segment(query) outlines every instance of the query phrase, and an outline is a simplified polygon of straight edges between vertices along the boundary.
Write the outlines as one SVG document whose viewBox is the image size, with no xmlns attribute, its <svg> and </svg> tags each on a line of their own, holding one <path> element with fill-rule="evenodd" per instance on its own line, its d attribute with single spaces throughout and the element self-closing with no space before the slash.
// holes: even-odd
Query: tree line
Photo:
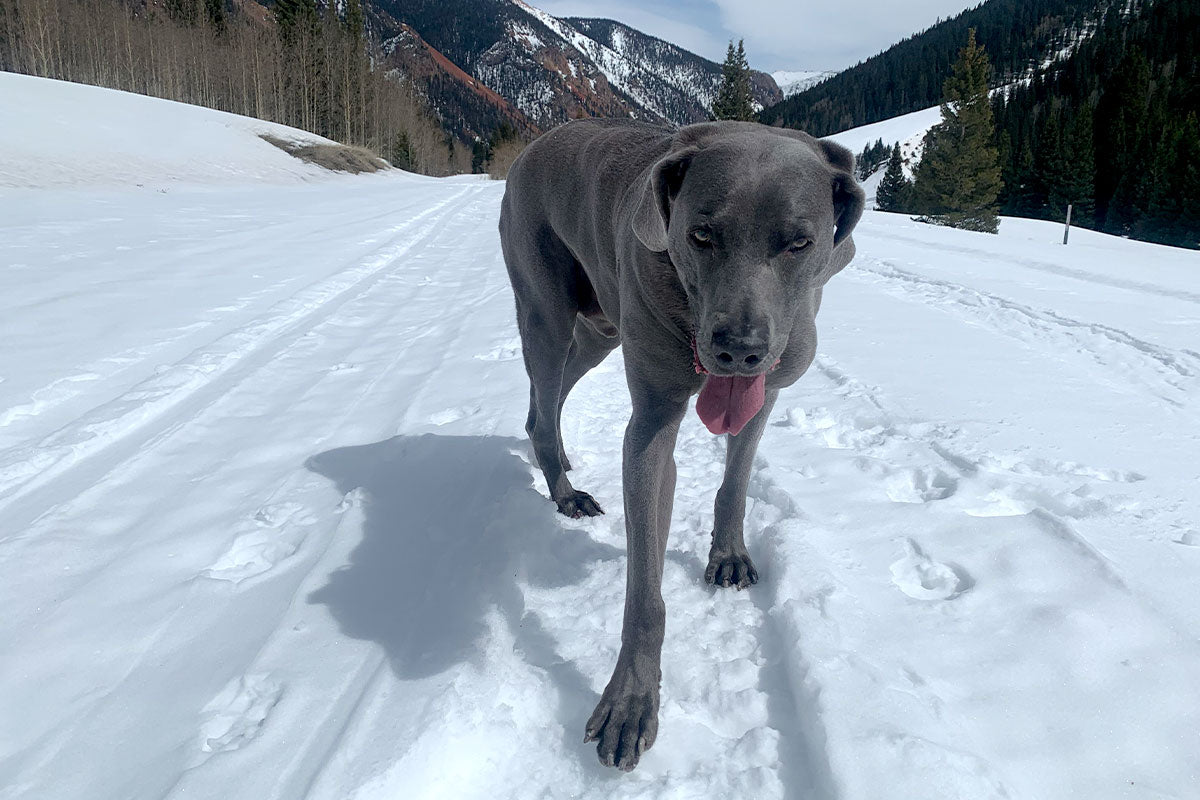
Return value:
<svg viewBox="0 0 1200 800">
<path fill-rule="evenodd" d="M 129 0 L 0 0 L 0 69 L 128 91 L 232 112 L 301 128 L 343 143 L 364 147 L 404 168 L 435 175 L 466 171 L 471 160 L 470 148 L 446 135 L 412 86 L 387 74 L 379 42 L 368 36 L 361 0 L 318 5 L 316 0 L 278 0 L 273 12 L 254 4 L 227 6 L 224 0 L 168 0 L 160 7 Z"/>
<path fill-rule="evenodd" d="M 1129 0 L 990 0 L 939 23 L 836 75 L 761 112 L 760 120 L 768 124 L 781 124 L 824 136 L 936 105 L 969 29 L 975 29 L 979 43 L 991 54 L 993 73 L 998 83 L 1008 83 L 1031 73 L 1042 59 L 1079 35 L 1106 5 L 1126 5 Z"/>
<path fill-rule="evenodd" d="M 1025 85 L 997 95 L 993 102 L 1005 188 L 999 200 L 1005 214 L 1061 220 L 1067 204 L 1073 204 L 1075 222 L 1117 235 L 1194 248 L 1200 246 L 1200 121 L 1200 0 L 1160 0 L 1135 11 L 1111 8 L 1093 35 L 1067 59 Z"/>
<path fill-rule="evenodd" d="M 975 102 L 962 101 L 961 61 L 947 82 L 941 121 L 925 138 L 913 182 L 906 181 L 898 144 L 893 148 L 875 198 L 878 208 L 949 220 L 948 209 L 995 207 L 990 213 L 971 212 L 969 228 L 989 229 L 996 213 L 1062 221 L 1070 204 L 1073 224 L 1143 240 L 1200 249 L 1200 64 L 1193 55 L 1200 50 L 1200 0 L 1162 0 L 1152 3 L 1114 7 L 1101 18 L 1094 33 L 1070 55 L 1029 79 L 994 91 L 988 109 L 986 64 L 977 64 L 970 82 Z M 871 174 L 880 162 L 879 141 L 859 155 L 860 176 Z"/>
</svg>

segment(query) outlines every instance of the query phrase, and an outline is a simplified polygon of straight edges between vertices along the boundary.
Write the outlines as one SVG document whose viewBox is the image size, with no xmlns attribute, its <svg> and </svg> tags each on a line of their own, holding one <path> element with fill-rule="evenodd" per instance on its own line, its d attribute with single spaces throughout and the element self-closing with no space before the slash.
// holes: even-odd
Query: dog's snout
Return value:
<svg viewBox="0 0 1200 800">
<path fill-rule="evenodd" d="M 759 328 L 751 327 L 737 333 L 726 329 L 715 331 L 712 336 L 712 350 L 718 363 L 733 370 L 758 369 L 768 355 L 768 341 Z"/>
</svg>

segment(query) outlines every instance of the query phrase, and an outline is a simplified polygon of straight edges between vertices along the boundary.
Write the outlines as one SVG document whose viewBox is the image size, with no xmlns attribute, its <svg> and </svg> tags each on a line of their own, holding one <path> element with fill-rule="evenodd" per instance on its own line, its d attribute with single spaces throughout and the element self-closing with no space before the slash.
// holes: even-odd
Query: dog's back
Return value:
<svg viewBox="0 0 1200 800">
<path fill-rule="evenodd" d="M 611 266 L 615 236 L 614 224 L 619 222 L 618 206 L 623 202 L 633 181 L 669 149 L 673 130 L 659 125 L 619 119 L 591 119 L 573 121 L 553 129 L 530 144 L 509 169 L 500 222 L 501 237 L 505 239 L 536 229 L 551 229 L 590 272 L 600 264 Z"/>
</svg>

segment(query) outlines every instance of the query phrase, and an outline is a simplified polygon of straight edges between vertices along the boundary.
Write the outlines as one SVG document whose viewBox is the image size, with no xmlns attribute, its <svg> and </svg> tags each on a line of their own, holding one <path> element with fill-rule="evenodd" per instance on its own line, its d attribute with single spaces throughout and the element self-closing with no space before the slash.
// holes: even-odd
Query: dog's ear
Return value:
<svg viewBox="0 0 1200 800">
<path fill-rule="evenodd" d="M 864 209 L 865 201 L 865 193 L 851 173 L 845 172 L 840 172 L 834 175 L 833 184 L 833 199 L 836 218 L 836 227 L 834 241 L 835 247 L 843 241 L 852 231 L 860 219 Z"/>
<path fill-rule="evenodd" d="M 668 249 L 668 232 L 671 204 L 678 193 L 691 160 L 697 152 L 697 147 L 674 148 L 653 166 L 640 188 L 632 220 L 633 232 L 648 250 L 661 252 Z"/>
<path fill-rule="evenodd" d="M 840 171 L 850 173 L 854 170 L 855 158 L 851 151 L 837 143 L 824 139 L 817 139 L 817 143 L 829 164 Z"/>
<path fill-rule="evenodd" d="M 827 140 L 818 140 L 819 145 L 828 163 L 833 167 L 832 194 L 836 223 L 834 246 L 840 244 L 851 232 L 861 217 L 865 202 L 865 194 L 853 176 L 854 156 L 847 148 Z"/>
</svg>

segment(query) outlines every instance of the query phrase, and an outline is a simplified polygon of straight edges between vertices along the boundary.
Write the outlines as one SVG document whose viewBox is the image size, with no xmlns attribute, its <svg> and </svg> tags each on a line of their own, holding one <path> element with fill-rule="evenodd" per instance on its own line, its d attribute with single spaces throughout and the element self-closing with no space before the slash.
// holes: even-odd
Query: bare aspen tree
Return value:
<svg viewBox="0 0 1200 800">
<path fill-rule="evenodd" d="M 293 31 L 281 31 L 279 23 L 257 21 L 242 11 L 230 15 L 204 0 L 167 0 L 165 5 L 133 6 L 122 0 L 0 0 L 0 69 L 103 86 L 212 107 L 296 126 L 346 143 L 363 146 L 385 157 L 403 139 L 413 166 L 432 175 L 468 170 L 470 150 L 449 140 L 411 84 L 386 73 L 378 41 L 366 35 L 360 0 L 347 0 L 342 16 L 329 4 L 319 8 L 312 0 L 295 0 L 304 6 Z"/>
</svg>

